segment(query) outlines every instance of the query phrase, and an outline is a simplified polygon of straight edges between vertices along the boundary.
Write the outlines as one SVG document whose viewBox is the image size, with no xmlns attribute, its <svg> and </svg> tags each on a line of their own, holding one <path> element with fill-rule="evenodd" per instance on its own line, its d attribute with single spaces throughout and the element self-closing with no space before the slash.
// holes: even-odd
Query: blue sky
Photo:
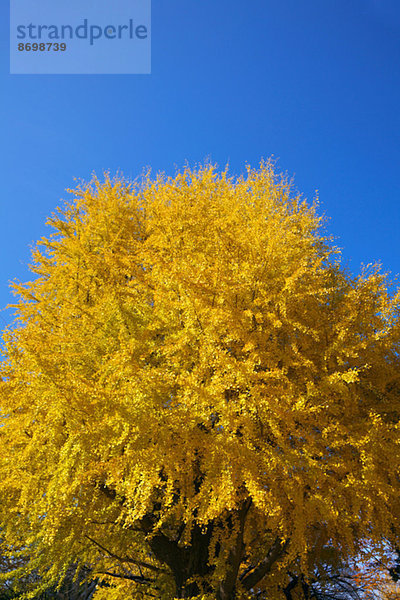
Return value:
<svg viewBox="0 0 400 600">
<path fill-rule="evenodd" d="M 152 0 L 152 75 L 9 75 L 9 12 L 6 0 L 2 0 L 0 11 L 1 68 L 0 73 L 1 146 L 0 257 L 0 308 L 12 300 L 7 283 L 12 279 L 28 280 L 29 245 L 46 233 L 45 220 L 66 195 L 64 189 L 74 185 L 73 177 L 88 179 L 93 171 L 122 171 L 127 177 L 136 177 L 146 165 L 171 174 L 187 160 L 192 164 L 209 157 L 223 168 L 228 162 L 233 173 L 240 173 L 247 161 L 256 167 L 262 157 L 276 156 L 279 169 L 294 175 L 297 188 L 311 199 L 318 188 L 322 211 L 329 217 L 328 230 L 343 249 L 344 260 L 356 274 L 361 264 L 378 260 L 393 274 L 400 273 L 399 237 L 400 209 L 400 2 L 393 0 Z M 10 319 L 8 311 L 0 313 L 1 325 Z"/>
</svg>

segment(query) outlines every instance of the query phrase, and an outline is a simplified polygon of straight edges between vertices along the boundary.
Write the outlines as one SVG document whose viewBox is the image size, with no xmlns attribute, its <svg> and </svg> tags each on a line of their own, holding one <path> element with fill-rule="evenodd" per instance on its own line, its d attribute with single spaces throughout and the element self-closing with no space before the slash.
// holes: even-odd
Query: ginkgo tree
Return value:
<svg viewBox="0 0 400 600">
<path fill-rule="evenodd" d="M 325 234 L 316 203 L 308 204 L 268 162 L 236 179 L 210 165 L 185 169 L 173 178 L 147 175 L 131 184 L 121 178 L 90 181 L 73 191 L 73 199 L 48 220 L 54 231 L 33 249 L 33 281 L 13 286 L 19 296 L 15 323 L 4 333 L 5 355 L 1 367 L 0 426 L 1 524 L 6 549 L 30 551 L 27 568 L 41 574 L 42 589 L 62 578 L 73 565 L 89 570 L 98 582 L 95 599 L 190 598 L 226 600 L 252 598 L 282 599 L 290 581 L 322 572 L 335 553 L 343 560 L 357 555 L 361 542 L 400 544 L 400 422 L 399 297 L 378 267 L 370 267 L 355 278 L 339 265 L 340 254 Z"/>
</svg>

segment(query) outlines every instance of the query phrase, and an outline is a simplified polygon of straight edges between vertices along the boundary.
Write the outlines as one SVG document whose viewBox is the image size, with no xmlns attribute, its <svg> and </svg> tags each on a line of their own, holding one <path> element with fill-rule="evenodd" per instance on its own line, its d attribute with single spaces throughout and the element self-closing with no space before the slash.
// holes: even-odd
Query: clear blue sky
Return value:
<svg viewBox="0 0 400 600">
<path fill-rule="evenodd" d="M 394 274 L 400 272 L 399 238 L 400 210 L 400 0 L 152 0 L 152 75 L 9 75 L 8 26 L 8 0 L 1 0 L 0 15 L 1 70 L 0 101 L 2 125 L 1 145 L 0 264 L 0 308 L 11 301 L 7 282 L 13 278 L 28 279 L 29 245 L 45 234 L 44 220 L 66 196 L 64 189 L 74 185 L 73 177 L 88 179 L 93 171 L 118 170 L 134 178 L 146 165 L 171 174 L 187 160 L 192 164 L 209 157 L 223 168 L 229 161 L 232 172 L 239 173 L 247 161 L 256 167 L 261 157 L 276 156 L 279 168 L 294 176 L 298 189 L 311 199 L 318 188 L 323 211 L 330 217 L 328 228 L 343 249 L 344 259 L 355 273 L 361 264 L 378 260 Z M 4 325 L 10 314 L 2 311 L 0 321 Z"/>
</svg>

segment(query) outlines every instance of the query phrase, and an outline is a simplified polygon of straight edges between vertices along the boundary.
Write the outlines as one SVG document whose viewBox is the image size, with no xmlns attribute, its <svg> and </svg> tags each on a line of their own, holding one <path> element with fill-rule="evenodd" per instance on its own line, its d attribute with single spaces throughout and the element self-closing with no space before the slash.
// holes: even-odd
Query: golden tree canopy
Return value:
<svg viewBox="0 0 400 600">
<path fill-rule="evenodd" d="M 174 178 L 160 177 L 130 184 L 121 179 L 94 180 L 74 191 L 74 200 L 49 220 L 54 232 L 33 250 L 35 280 L 15 287 L 20 297 L 17 323 L 5 333 L 6 355 L 1 367 L 0 427 L 1 521 L 7 548 L 30 547 L 31 566 L 43 571 L 52 582 L 73 564 L 91 565 L 94 576 L 121 583 L 115 589 L 99 587 L 97 598 L 138 598 L 145 592 L 160 598 L 250 598 L 281 598 L 288 571 L 310 574 L 328 547 L 339 549 L 343 556 L 357 553 L 359 539 L 395 541 L 399 530 L 400 496 L 399 295 L 390 294 L 386 277 L 373 267 L 354 279 L 338 264 L 339 253 L 324 236 L 315 205 L 310 206 L 292 191 L 286 180 L 275 175 L 271 163 L 263 163 L 258 170 L 248 169 L 246 177 L 234 179 L 208 165 L 195 170 L 187 168 Z"/>
</svg>

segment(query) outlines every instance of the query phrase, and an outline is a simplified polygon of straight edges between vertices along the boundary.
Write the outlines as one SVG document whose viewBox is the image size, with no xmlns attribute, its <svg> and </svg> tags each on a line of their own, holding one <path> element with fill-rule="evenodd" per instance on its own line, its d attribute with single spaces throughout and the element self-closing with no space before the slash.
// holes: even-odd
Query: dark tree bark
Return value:
<svg viewBox="0 0 400 600">
<path fill-rule="evenodd" d="M 217 600 L 230 600 L 235 598 L 235 590 L 238 579 L 238 573 L 245 549 L 245 545 L 243 541 L 245 522 L 246 517 L 252 501 L 248 499 L 239 510 L 237 516 L 239 523 L 239 529 L 236 535 L 236 539 L 231 540 L 232 546 L 229 555 L 226 575 L 225 578 L 221 583 L 217 592 Z"/>
<path fill-rule="evenodd" d="M 260 563 L 249 567 L 239 579 L 240 566 L 243 560 L 245 550 L 244 535 L 246 518 L 251 505 L 251 499 L 247 499 L 223 521 L 209 523 L 205 530 L 195 523 L 192 527 L 190 545 L 183 547 L 179 544 L 179 539 L 172 539 L 160 530 L 154 533 L 154 527 L 157 521 L 156 515 L 157 509 L 141 518 L 137 525 L 146 536 L 150 548 L 156 559 L 170 569 L 176 586 L 175 597 L 185 599 L 193 598 L 202 591 L 212 592 L 212 589 L 200 589 L 198 584 L 192 579 L 199 577 L 207 588 L 207 576 L 212 575 L 213 567 L 209 563 L 209 552 L 212 535 L 217 527 L 226 527 L 232 534 L 228 537 L 229 549 L 224 579 L 219 584 L 218 589 L 214 591 L 216 595 L 216 600 L 235 600 L 238 585 L 247 590 L 251 590 L 270 572 L 274 563 L 282 557 L 289 542 L 284 542 L 277 536 L 264 559 Z M 99 488 L 112 500 L 116 499 L 115 492 L 103 485 Z M 123 503 L 124 499 L 120 497 L 119 501 Z"/>
<path fill-rule="evenodd" d="M 271 570 L 274 563 L 282 557 L 289 543 L 289 539 L 284 542 L 278 537 L 277 537 L 266 556 L 257 566 L 245 575 L 241 582 L 245 589 L 249 590 L 256 586 Z"/>
</svg>

